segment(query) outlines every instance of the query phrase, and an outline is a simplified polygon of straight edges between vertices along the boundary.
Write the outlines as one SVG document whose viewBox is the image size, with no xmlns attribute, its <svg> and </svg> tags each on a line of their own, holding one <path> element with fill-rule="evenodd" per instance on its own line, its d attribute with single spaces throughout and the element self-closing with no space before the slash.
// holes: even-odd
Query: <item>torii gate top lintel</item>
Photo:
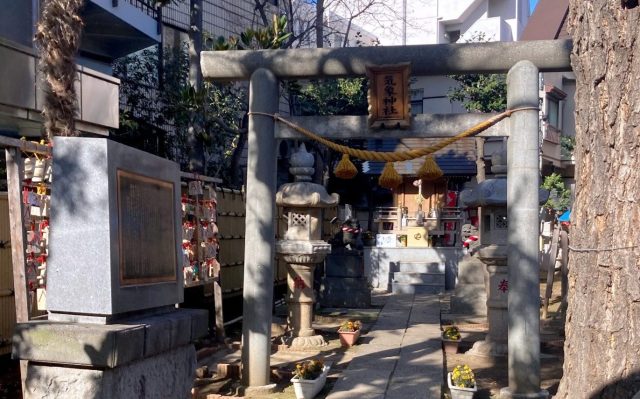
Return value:
<svg viewBox="0 0 640 399">
<path fill-rule="evenodd" d="M 278 79 L 298 79 L 324 77 L 349 77 L 366 75 L 366 65 L 379 65 L 403 62 L 411 62 L 411 74 L 415 76 L 441 75 L 471 73 L 505 73 L 520 60 L 529 60 L 542 72 L 552 72 L 571 71 L 570 56 L 572 49 L 572 41 L 568 39 L 558 40 L 422 45 L 339 48 L 263 50 L 243 51 L 234 50 L 222 51 L 202 51 L 201 66 L 204 78 L 212 80 L 248 80 L 253 72 L 259 68 L 269 69 Z"/>
</svg>

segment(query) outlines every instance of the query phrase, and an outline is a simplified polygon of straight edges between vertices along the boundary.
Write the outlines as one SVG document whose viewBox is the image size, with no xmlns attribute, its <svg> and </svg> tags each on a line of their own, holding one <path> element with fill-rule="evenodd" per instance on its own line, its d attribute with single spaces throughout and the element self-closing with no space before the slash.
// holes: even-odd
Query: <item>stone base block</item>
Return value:
<svg viewBox="0 0 640 399">
<path fill-rule="evenodd" d="M 503 357 L 508 355 L 508 344 L 505 342 L 495 342 L 488 340 L 481 341 L 476 341 L 473 345 L 471 349 L 465 353 L 478 356 L 497 357 Z"/>
<path fill-rule="evenodd" d="M 187 345 L 119 367 L 111 369 L 99 369 L 64 367 L 29 363 L 26 377 L 24 399 L 71 399 L 82 398 L 105 399 L 156 398 L 190 398 L 190 392 L 192 387 L 196 364 L 195 350 L 193 345 Z"/>
<path fill-rule="evenodd" d="M 320 304 L 324 307 L 367 308 L 371 306 L 371 291 L 368 285 L 367 279 L 363 278 L 351 278 L 345 277 L 341 278 L 329 277 L 324 277 L 320 291 Z"/>
<path fill-rule="evenodd" d="M 366 289 L 367 290 L 350 290 L 346 291 L 330 290 L 321 293 L 320 298 L 320 304 L 324 307 L 347 308 L 369 308 L 371 305 L 371 295 L 370 290 Z"/>
<path fill-rule="evenodd" d="M 364 277 L 364 262 L 362 254 L 360 251 L 353 253 L 337 253 L 328 255 L 325 260 L 325 275 L 331 277 Z"/>
<path fill-rule="evenodd" d="M 487 296 L 484 284 L 465 284 L 457 286 L 454 296 L 451 297 L 451 314 L 457 314 L 487 316 Z"/>
<path fill-rule="evenodd" d="M 107 367 L 114 368 L 182 346 L 186 345 L 207 334 L 208 314 L 206 310 L 194 309 L 174 309 L 173 311 L 150 317 L 124 320 L 119 324 L 100 325 L 94 324 L 66 323 L 46 321 L 34 321 L 18 324 L 14 332 L 12 354 L 13 358 L 44 363 L 87 366 L 91 368 Z"/>
<path fill-rule="evenodd" d="M 469 256 L 465 256 L 458 262 L 458 273 L 457 284 L 484 284 L 488 277 L 486 267 L 477 257 Z"/>
<path fill-rule="evenodd" d="M 500 389 L 500 399 L 545 399 L 549 398 L 549 392 L 546 390 L 540 390 L 539 392 L 529 393 L 513 393 L 509 387 Z"/>
<path fill-rule="evenodd" d="M 245 398 L 262 398 L 266 395 L 272 394 L 272 393 L 276 392 L 277 384 L 269 384 L 262 386 L 253 386 L 245 387 L 242 393 Z"/>
<path fill-rule="evenodd" d="M 315 335 L 313 336 L 308 336 L 304 337 L 300 336 L 298 337 L 294 337 L 287 343 L 290 350 L 308 350 L 321 348 L 328 345 L 321 335 Z"/>
</svg>

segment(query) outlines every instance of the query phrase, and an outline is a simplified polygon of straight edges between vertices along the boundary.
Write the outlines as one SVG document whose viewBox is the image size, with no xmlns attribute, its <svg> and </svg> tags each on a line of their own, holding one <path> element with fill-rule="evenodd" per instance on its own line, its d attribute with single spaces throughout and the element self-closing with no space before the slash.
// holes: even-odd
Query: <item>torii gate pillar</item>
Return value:
<svg viewBox="0 0 640 399">
<path fill-rule="evenodd" d="M 251 388 L 266 387 L 270 383 L 271 325 L 272 319 L 275 231 L 274 222 L 275 218 L 276 170 L 276 142 L 274 134 L 275 121 L 268 116 L 251 114 L 251 112 L 276 113 L 279 102 L 278 93 L 278 80 L 270 70 L 258 69 L 251 75 L 249 93 L 248 157 L 246 192 L 246 219 L 243 293 L 243 313 L 242 376 L 244 385 Z"/>
<path fill-rule="evenodd" d="M 538 165 L 539 154 L 538 111 L 533 109 L 514 113 L 510 118 L 510 135 L 507 145 L 507 176 L 508 264 L 508 317 L 509 321 L 508 336 L 508 370 L 509 386 L 501 390 L 501 399 L 546 399 L 549 395 L 547 391 L 540 389 L 540 338 L 539 331 L 540 307 L 538 249 L 539 174 Z M 517 63 L 511 68 L 507 76 L 507 109 L 513 109 L 523 107 L 538 107 L 538 69 L 532 62 L 524 60 Z"/>
</svg>

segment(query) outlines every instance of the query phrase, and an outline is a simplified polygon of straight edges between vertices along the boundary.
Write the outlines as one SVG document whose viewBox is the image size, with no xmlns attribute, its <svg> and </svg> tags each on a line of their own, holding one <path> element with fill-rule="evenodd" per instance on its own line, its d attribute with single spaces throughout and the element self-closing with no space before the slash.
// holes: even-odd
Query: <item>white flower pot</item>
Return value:
<svg viewBox="0 0 640 399">
<path fill-rule="evenodd" d="M 325 384 L 329 367 L 325 365 L 322 372 L 320 376 L 313 380 L 301 379 L 296 378 L 292 378 L 291 381 L 294 387 L 294 391 L 297 399 L 312 399 L 321 391 Z"/>
<path fill-rule="evenodd" d="M 473 399 L 474 395 L 477 391 L 477 383 L 475 387 L 471 388 L 458 387 L 453 385 L 451 379 L 451 372 L 448 372 L 447 379 L 448 387 L 450 391 L 452 399 Z"/>
</svg>

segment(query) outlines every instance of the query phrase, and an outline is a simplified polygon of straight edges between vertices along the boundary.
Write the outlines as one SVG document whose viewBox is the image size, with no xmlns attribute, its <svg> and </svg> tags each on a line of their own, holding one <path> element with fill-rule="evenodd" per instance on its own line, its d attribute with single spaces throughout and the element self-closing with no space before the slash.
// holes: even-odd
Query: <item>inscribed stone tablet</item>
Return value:
<svg viewBox="0 0 640 399">
<path fill-rule="evenodd" d="M 118 191 L 118 231 L 120 251 L 119 257 L 120 265 L 120 285 L 131 285 L 172 281 L 177 279 L 175 268 L 176 261 L 174 195 L 174 183 L 152 178 L 118 169 L 117 173 Z"/>
</svg>

